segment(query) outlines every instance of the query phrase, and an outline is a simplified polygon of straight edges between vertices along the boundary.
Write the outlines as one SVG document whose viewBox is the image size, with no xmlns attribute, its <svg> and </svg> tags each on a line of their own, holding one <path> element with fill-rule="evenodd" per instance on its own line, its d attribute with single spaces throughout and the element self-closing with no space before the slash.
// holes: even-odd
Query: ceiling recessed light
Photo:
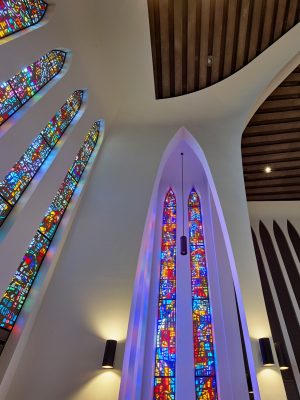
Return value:
<svg viewBox="0 0 300 400">
<path fill-rule="evenodd" d="M 272 172 L 272 170 L 270 166 L 266 166 L 264 170 L 266 174 L 267 172 L 268 174 Z"/>
</svg>

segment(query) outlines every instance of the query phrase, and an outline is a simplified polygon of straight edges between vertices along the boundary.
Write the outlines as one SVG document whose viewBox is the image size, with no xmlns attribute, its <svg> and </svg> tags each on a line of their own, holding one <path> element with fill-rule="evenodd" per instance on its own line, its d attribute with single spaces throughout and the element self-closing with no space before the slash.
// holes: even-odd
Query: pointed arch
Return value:
<svg viewBox="0 0 300 400">
<path fill-rule="evenodd" d="M 155 354 L 154 391 L 153 399 L 157 400 L 167 398 L 171 400 L 175 400 L 175 377 L 176 355 L 176 197 L 171 187 L 165 197 L 163 209 L 161 247 L 160 268 L 159 291 L 158 313 L 157 320 L 156 345 Z"/>
<path fill-rule="evenodd" d="M 255 372 L 255 366 L 240 287 L 239 278 L 224 215 L 217 191 L 206 157 L 198 142 L 185 128 L 181 128 L 173 138 L 163 154 L 154 184 L 141 246 L 139 256 L 126 343 L 120 392 L 119 396 L 120 400 L 137 400 L 153 398 L 154 354 L 157 325 L 157 293 L 159 277 L 158 270 L 161 235 L 162 200 L 165 196 L 166 186 L 171 184 L 175 194 L 178 186 L 177 173 L 180 169 L 178 154 L 184 151 L 189 160 L 188 174 L 189 180 L 188 187 L 200 187 L 203 200 L 202 207 L 208 222 L 206 226 L 206 255 L 209 260 L 210 270 L 210 301 L 214 325 L 214 349 L 216 354 L 218 395 L 223 398 L 247 398 L 247 384 L 237 315 L 234 287 L 236 291 L 254 393 L 259 399 L 259 390 Z M 176 287 L 176 309 L 178 313 L 176 320 L 177 331 L 176 338 L 177 349 L 176 354 L 176 370 L 189 379 L 177 380 L 175 390 L 178 398 L 186 398 L 187 388 L 189 392 L 188 398 L 194 398 L 195 388 L 191 301 L 191 289 L 189 260 L 187 256 L 183 263 L 187 263 L 186 276 L 184 287 L 178 281 Z M 176 275 L 181 277 L 183 258 L 178 254 L 176 258 Z M 190 317 L 181 319 L 182 312 L 178 308 L 185 305 L 190 309 Z M 179 351 L 186 337 L 189 336 L 189 352 Z M 186 197 L 185 208 L 187 213 L 187 201 L 190 191 L 184 191 Z M 232 352 L 229 343 L 239 343 Z M 181 199 L 177 198 L 178 217 L 181 209 L 179 207 Z M 181 218 L 177 218 L 177 229 L 180 228 Z M 180 362 L 182 355 L 188 364 Z M 188 318 L 190 325 L 184 325 Z M 188 370 L 181 365 L 188 365 Z M 182 303 L 182 292 L 185 298 Z"/>
<path fill-rule="evenodd" d="M 0 126 L 12 116 L 16 112 L 40 90 L 47 84 L 62 70 L 66 57 L 67 53 L 61 50 L 52 50 L 38 60 L 27 66 L 7 81 L 0 84 Z"/>
<path fill-rule="evenodd" d="M 192 301 L 193 325 L 194 357 L 195 377 L 196 400 L 203 400 L 208 399 L 213 400 L 217 399 L 216 371 L 215 362 L 214 346 L 208 284 L 204 236 L 201 209 L 200 198 L 194 187 L 191 189 L 188 200 L 188 213 L 189 235 L 191 279 Z"/>
</svg>

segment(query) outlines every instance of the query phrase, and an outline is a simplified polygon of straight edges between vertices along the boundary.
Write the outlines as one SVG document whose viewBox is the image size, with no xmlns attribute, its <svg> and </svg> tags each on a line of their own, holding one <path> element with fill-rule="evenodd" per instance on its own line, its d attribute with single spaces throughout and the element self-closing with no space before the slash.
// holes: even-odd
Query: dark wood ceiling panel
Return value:
<svg viewBox="0 0 300 400">
<path fill-rule="evenodd" d="M 297 67 L 266 100 L 260 107 L 250 121 L 244 132 L 242 140 L 242 151 L 245 182 L 246 191 L 248 200 L 300 200 L 300 67 Z M 272 169 L 271 173 L 267 173 L 263 170 L 268 166 Z"/>
<path fill-rule="evenodd" d="M 186 94 L 205 88 L 224 79 L 242 68 L 294 26 L 299 20 L 300 0 L 148 0 L 150 28 L 156 97 L 165 98 Z M 279 99 L 287 95 L 291 90 L 295 92 L 295 88 L 285 87 L 275 94 Z"/>
</svg>

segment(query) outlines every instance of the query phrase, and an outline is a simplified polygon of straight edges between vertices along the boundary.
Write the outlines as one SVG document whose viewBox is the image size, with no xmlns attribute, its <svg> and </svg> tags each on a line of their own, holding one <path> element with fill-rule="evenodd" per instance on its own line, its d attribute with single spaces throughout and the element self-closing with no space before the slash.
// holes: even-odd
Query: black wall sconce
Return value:
<svg viewBox="0 0 300 400">
<path fill-rule="evenodd" d="M 268 338 L 260 338 L 259 341 L 260 348 L 262 359 L 263 365 L 266 366 L 271 366 L 275 365 L 272 351 L 271 346 L 270 339 Z"/>
<path fill-rule="evenodd" d="M 107 340 L 106 343 L 104 355 L 102 364 L 102 368 L 109 369 L 110 369 L 114 368 L 114 364 L 115 354 L 116 350 L 117 342 L 116 340 Z"/>
<path fill-rule="evenodd" d="M 289 369 L 289 364 L 287 360 L 286 353 L 285 355 L 284 349 L 280 344 L 279 342 L 276 342 L 274 343 L 277 356 L 280 370 L 285 370 Z"/>
</svg>

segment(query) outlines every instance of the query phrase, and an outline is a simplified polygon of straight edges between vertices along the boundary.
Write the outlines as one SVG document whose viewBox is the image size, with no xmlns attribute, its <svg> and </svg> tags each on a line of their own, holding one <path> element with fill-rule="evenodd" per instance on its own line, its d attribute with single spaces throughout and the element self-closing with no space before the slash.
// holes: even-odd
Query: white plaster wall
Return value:
<svg viewBox="0 0 300 400">
<path fill-rule="evenodd" d="M 258 353 L 256 339 L 269 333 L 251 238 L 243 180 L 240 150 L 240 141 L 243 128 L 259 104 L 272 90 L 299 62 L 299 24 L 249 65 L 230 78 L 201 92 L 169 100 L 155 101 L 146 1 L 135 0 L 109 1 L 87 0 L 83 8 L 80 0 L 57 1 L 48 25 L 0 45 L 0 81 L 8 79 L 22 67 L 53 48 L 73 49 L 70 67 L 64 76 L 36 102 L 32 101 L 13 119 L 0 129 L 0 172 L 1 178 L 73 90 L 84 88 L 89 89 L 89 99 L 86 111 L 74 129 L 66 134 L 64 143 L 43 179 L 16 214 L 16 219 L 1 230 L 0 252 L 1 256 L 0 290 L 4 291 L 31 239 L 35 230 L 89 127 L 96 119 L 105 118 L 107 122 L 106 139 L 81 203 L 80 208 L 25 349 L 21 354 L 22 360 L 11 374 L 12 381 L 5 399 L 85 399 L 116 400 L 120 378 L 119 368 L 113 372 L 99 371 L 106 337 L 125 340 L 136 265 L 151 192 L 161 156 L 167 144 L 178 129 L 184 125 L 190 130 L 205 152 L 222 206 L 232 247 L 245 308 L 247 322 L 254 351 Z M 280 379 L 266 377 L 261 374 L 259 381 L 262 399 L 285 399 Z M 118 346 L 119 357 L 123 353 Z"/>
<path fill-rule="evenodd" d="M 13 379 L 17 384 L 12 384 L 7 396 L 8 399 L 18 399 L 21 395 L 26 399 L 97 399 L 115 399 L 119 382 L 118 373 L 107 379 L 103 376 L 107 374 L 99 369 L 104 348 L 104 339 L 115 338 L 121 341 L 125 339 L 134 276 L 144 223 L 154 179 L 161 155 L 174 132 L 161 129 L 142 131 L 142 129 L 108 133 L 99 158 L 88 185 L 76 219 L 42 306 L 21 361 Z M 250 336 L 254 338 L 268 333 L 259 287 L 258 279 L 250 237 L 248 215 L 239 213 L 239 205 L 234 201 L 239 191 L 237 185 L 229 185 L 233 191 L 231 200 L 226 211 L 233 231 L 238 228 L 244 239 L 239 240 L 236 250 L 240 262 L 240 274 L 246 278 L 247 284 L 244 295 L 251 305 L 244 301 L 250 323 Z M 220 170 L 222 176 L 231 176 L 237 170 L 233 164 L 228 172 L 224 163 Z M 227 154 L 227 160 L 234 160 L 234 148 L 231 153 Z M 224 142 L 218 141 L 219 146 L 224 149 Z M 253 299 L 255 289 L 257 293 Z"/>
<path fill-rule="evenodd" d="M 250 221 L 256 223 L 260 220 L 265 221 L 271 223 L 275 220 L 276 222 L 280 221 L 280 226 L 284 227 L 286 225 L 286 221 L 289 220 L 293 224 L 295 228 L 299 231 L 300 227 L 299 201 L 278 201 L 274 202 L 268 201 L 260 202 L 252 201 L 248 202 L 248 206 Z"/>
</svg>

